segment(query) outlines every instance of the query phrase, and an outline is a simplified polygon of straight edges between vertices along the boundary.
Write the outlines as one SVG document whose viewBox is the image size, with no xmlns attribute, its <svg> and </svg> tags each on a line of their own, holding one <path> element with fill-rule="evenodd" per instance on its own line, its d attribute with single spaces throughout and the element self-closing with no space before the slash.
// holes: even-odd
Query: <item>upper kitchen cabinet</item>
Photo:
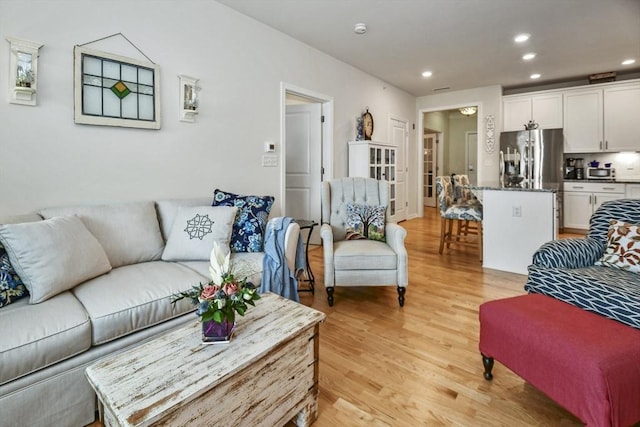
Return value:
<svg viewBox="0 0 640 427">
<path fill-rule="evenodd" d="M 640 111 L 640 82 L 632 85 L 621 85 L 604 89 L 604 128 L 605 150 L 612 151 L 635 151 L 640 150 L 640 138 L 637 131 L 638 125 L 638 111 Z"/>
<path fill-rule="evenodd" d="M 637 127 L 637 111 L 640 111 L 640 83 L 630 83 L 621 84 L 617 83 L 603 87 L 565 91 L 564 96 L 564 119 L 565 153 L 583 153 L 607 151 L 613 152 L 624 151 L 636 151 L 640 149 L 640 139 L 635 131 Z"/>
<path fill-rule="evenodd" d="M 602 89 L 591 89 L 577 90 L 564 93 L 564 124 L 563 122 L 565 153 L 581 153 L 599 151 L 603 149 L 603 93 Z"/>
<path fill-rule="evenodd" d="M 563 124 L 563 101 L 561 93 L 542 93 L 544 94 L 512 95 L 503 97 L 503 131 L 514 131 L 523 130 L 526 124 L 531 120 L 535 121 L 542 129 L 562 128 Z"/>
</svg>

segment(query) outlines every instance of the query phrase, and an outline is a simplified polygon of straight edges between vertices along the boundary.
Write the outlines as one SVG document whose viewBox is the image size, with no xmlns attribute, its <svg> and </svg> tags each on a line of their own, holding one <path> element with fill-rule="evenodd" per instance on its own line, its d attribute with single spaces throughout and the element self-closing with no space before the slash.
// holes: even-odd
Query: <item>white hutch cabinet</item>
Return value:
<svg viewBox="0 0 640 427">
<path fill-rule="evenodd" d="M 360 141 L 348 141 L 348 177 L 365 177 L 388 181 L 389 185 L 389 204 L 388 211 L 390 216 L 388 220 L 395 223 L 396 205 L 396 147 L 380 142 L 365 140 Z"/>
</svg>

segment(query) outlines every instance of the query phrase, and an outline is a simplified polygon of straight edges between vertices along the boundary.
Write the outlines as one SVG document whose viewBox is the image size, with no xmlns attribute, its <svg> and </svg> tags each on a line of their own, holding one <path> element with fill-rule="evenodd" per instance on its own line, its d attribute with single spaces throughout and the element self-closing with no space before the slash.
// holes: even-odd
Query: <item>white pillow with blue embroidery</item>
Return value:
<svg viewBox="0 0 640 427">
<path fill-rule="evenodd" d="M 229 248 L 232 229 L 237 210 L 237 207 L 225 206 L 202 206 L 200 207 L 180 207 L 174 220 L 166 245 L 162 254 L 162 260 L 169 261 L 209 261 L 213 247 L 213 242 L 217 241 L 223 248 Z"/>
<path fill-rule="evenodd" d="M 621 269 L 636 273 L 640 273 L 640 226 L 628 223 L 618 220 L 611 220 L 608 231 L 607 242 L 607 246 L 603 255 L 595 264 L 603 266 Z"/>
</svg>

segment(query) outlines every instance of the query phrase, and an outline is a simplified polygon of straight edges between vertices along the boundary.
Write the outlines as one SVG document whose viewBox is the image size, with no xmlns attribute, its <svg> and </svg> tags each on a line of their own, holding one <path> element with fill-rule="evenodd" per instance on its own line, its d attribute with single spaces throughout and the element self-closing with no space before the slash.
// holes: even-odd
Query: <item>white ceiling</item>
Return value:
<svg viewBox="0 0 640 427">
<path fill-rule="evenodd" d="M 616 71 L 619 75 L 640 72 L 640 0 L 217 0 L 228 6 L 416 96 L 433 94 L 434 89 L 445 87 L 455 90 L 499 84 L 507 88 L 555 83 L 567 80 L 581 80 L 594 73 Z M 515 35 L 523 32 L 531 34 L 530 40 L 520 46 L 513 41 Z M 361 22 L 367 25 L 368 31 L 364 36 L 353 33 L 354 25 Z M 538 53 L 534 61 L 526 62 L 520 58 L 529 51 Z M 635 58 L 637 62 L 630 66 L 621 66 L 622 59 Z M 427 80 L 420 75 L 425 70 L 433 71 L 433 76 Z M 543 76 L 534 82 L 528 77 L 535 72 Z"/>
</svg>

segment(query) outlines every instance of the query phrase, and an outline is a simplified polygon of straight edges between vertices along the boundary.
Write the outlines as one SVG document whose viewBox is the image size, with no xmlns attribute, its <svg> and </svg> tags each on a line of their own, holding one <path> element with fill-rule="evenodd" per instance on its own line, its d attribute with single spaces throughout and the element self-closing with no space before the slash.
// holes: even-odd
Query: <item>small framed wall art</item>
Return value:
<svg viewBox="0 0 640 427">
<path fill-rule="evenodd" d="M 39 50 L 43 45 L 42 43 L 10 37 L 5 37 L 10 44 L 10 66 L 8 96 L 10 103 L 35 106 L 37 102 L 37 74 Z"/>
<path fill-rule="evenodd" d="M 199 102 L 198 89 L 197 85 L 198 79 L 184 75 L 178 75 L 180 83 L 180 109 L 179 120 L 187 122 L 195 122 L 195 117 L 198 113 Z"/>
<path fill-rule="evenodd" d="M 160 129 L 160 99 L 159 66 L 153 63 L 89 49 L 82 46 L 74 46 L 74 123 L 83 124 L 128 127 L 150 129 Z"/>
</svg>

